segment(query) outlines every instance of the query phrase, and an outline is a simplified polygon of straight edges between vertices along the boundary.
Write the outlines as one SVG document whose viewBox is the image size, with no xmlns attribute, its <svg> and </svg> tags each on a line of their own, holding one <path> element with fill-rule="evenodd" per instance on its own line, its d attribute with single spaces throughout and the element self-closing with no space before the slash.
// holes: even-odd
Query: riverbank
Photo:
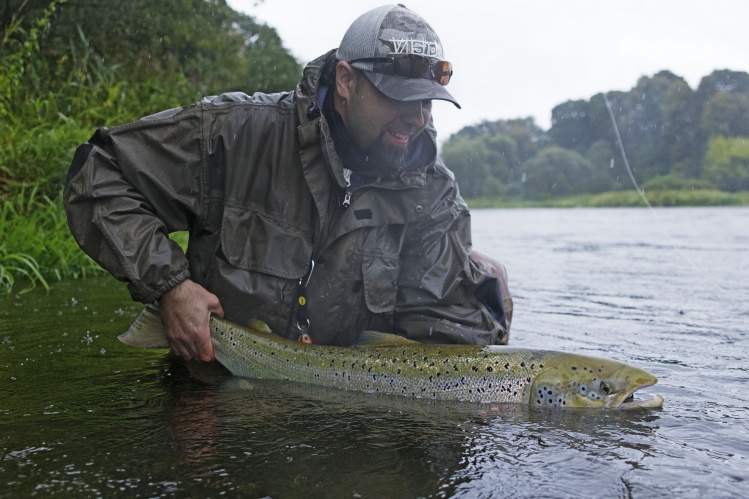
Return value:
<svg viewBox="0 0 749 499">
<path fill-rule="evenodd" d="M 471 208 L 522 208 L 545 207 L 561 208 L 582 207 L 646 207 L 648 202 L 651 206 L 667 207 L 686 206 L 736 206 L 749 205 L 749 191 L 730 193 L 717 190 L 702 189 L 698 190 L 664 190 L 645 192 L 646 202 L 635 190 L 606 192 L 597 194 L 586 194 L 542 200 L 487 198 L 466 199 L 468 204 Z"/>
</svg>

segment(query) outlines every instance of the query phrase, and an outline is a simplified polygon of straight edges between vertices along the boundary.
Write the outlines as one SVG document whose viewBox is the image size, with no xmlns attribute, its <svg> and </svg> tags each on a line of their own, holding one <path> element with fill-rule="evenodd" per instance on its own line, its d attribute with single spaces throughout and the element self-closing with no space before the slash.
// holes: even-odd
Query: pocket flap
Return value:
<svg viewBox="0 0 749 499">
<path fill-rule="evenodd" d="M 395 257 L 371 256 L 364 254 L 362 264 L 362 272 L 363 276 L 365 301 L 369 310 L 375 313 L 392 313 L 395 309 L 398 285 L 399 265 L 399 259 Z"/>
<path fill-rule="evenodd" d="M 225 257 L 230 264 L 238 269 L 261 272 L 282 278 L 299 279 L 306 274 L 312 254 L 311 233 L 291 223 L 250 208 L 226 206 L 222 223 L 221 244 Z"/>
</svg>

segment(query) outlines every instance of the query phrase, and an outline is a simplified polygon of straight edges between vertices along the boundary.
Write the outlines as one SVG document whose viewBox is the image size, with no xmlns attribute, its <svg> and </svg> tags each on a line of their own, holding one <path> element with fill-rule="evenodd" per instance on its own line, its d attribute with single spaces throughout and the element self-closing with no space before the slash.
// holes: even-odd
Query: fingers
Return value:
<svg viewBox="0 0 749 499">
<path fill-rule="evenodd" d="M 182 357 L 186 360 L 194 359 L 207 362 L 214 359 L 213 347 L 210 338 L 209 317 L 208 312 L 199 316 L 194 316 L 191 314 L 177 318 L 169 327 L 167 337 L 174 353 Z"/>
<path fill-rule="evenodd" d="M 214 299 L 215 297 L 215 302 L 210 304 L 208 307 L 209 314 L 213 314 L 223 318 L 224 314 L 224 312 L 222 307 L 218 299 L 215 295 L 211 295 Z"/>
<path fill-rule="evenodd" d="M 223 310 L 217 297 L 192 281 L 186 280 L 170 290 L 161 298 L 162 316 L 167 338 L 174 353 L 187 360 L 195 359 L 207 362 L 215 359 L 210 333 L 210 313 L 223 316 Z"/>
</svg>

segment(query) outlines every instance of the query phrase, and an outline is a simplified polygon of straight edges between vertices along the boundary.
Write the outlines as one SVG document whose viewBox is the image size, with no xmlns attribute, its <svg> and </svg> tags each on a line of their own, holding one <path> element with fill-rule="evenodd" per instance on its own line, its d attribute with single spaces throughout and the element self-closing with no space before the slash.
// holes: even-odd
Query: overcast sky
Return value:
<svg viewBox="0 0 749 499">
<path fill-rule="evenodd" d="M 548 129 L 553 106 L 571 99 L 588 99 L 598 92 L 631 89 L 642 75 L 651 76 L 665 68 L 684 78 L 695 89 L 701 78 L 718 68 L 749 72 L 749 0 L 407 0 L 404 5 L 418 13 L 430 23 L 442 40 L 446 59 L 453 63 L 455 73 L 448 88 L 463 107 L 460 111 L 448 102 L 435 102 L 433 114 L 441 142 L 463 127 L 485 120 L 509 119 L 532 116 L 541 128 Z M 274 27 L 291 53 L 304 63 L 337 46 L 350 23 L 362 13 L 388 1 L 355 0 L 227 0 L 230 6 Z"/>
</svg>

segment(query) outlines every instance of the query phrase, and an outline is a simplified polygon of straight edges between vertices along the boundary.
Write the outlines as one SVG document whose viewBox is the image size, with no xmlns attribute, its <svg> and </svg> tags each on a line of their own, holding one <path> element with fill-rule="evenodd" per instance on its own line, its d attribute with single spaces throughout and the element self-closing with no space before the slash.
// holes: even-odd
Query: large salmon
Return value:
<svg viewBox="0 0 749 499">
<path fill-rule="evenodd" d="M 237 377 L 277 379 L 367 392 L 400 395 L 409 397 L 480 402 L 519 403 L 542 407 L 658 408 L 665 401 L 660 394 L 646 400 L 634 400 L 634 391 L 657 383 L 657 378 L 644 370 L 612 360 L 562 352 L 497 346 L 421 344 L 392 334 L 364 332 L 357 346 L 341 347 L 298 343 L 273 334 L 263 323 L 256 321 L 246 328 L 212 315 L 210 325 L 215 358 Z M 128 330 L 118 338 L 126 344 L 143 348 L 168 348 L 158 308 L 146 307 Z"/>
</svg>

